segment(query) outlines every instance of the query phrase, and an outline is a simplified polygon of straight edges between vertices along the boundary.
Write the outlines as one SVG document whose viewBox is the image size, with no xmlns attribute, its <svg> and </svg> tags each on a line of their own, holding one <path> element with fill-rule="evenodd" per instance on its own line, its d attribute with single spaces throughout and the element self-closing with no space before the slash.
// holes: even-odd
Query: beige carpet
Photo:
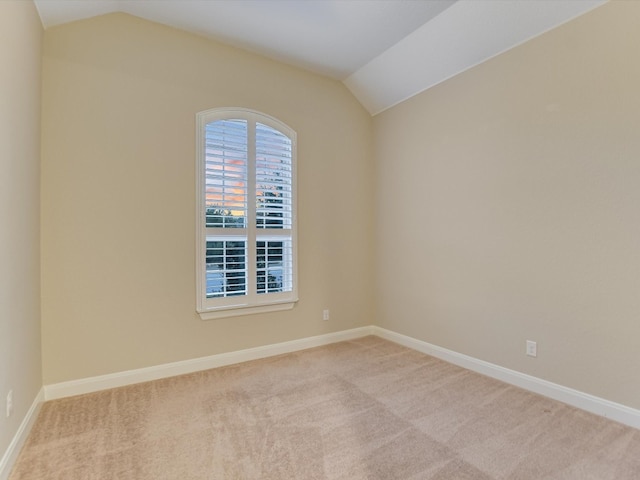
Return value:
<svg viewBox="0 0 640 480">
<path fill-rule="evenodd" d="M 513 479 L 640 480 L 640 431 L 607 420 L 465 370 L 376 337 L 365 338 L 224 368 L 45 403 L 9 480 L 59 480 L 264 479 L 325 479 L 458 480 Z"/>
</svg>

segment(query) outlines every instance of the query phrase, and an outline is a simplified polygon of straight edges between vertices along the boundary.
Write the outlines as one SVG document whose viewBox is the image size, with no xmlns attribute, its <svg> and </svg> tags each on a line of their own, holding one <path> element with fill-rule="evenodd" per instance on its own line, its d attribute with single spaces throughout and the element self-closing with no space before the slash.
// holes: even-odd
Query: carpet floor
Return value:
<svg viewBox="0 0 640 480">
<path fill-rule="evenodd" d="M 373 336 L 241 364 L 44 403 L 9 480 L 151 480 L 292 479 L 479 480 L 502 479 L 525 480 L 636 480 L 640 479 L 640 431 L 585 412 L 483 376 Z"/>
</svg>

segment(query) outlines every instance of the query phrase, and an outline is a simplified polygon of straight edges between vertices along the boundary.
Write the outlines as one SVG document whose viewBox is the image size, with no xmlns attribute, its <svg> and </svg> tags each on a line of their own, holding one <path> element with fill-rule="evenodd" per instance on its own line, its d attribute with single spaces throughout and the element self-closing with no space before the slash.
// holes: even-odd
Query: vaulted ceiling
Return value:
<svg viewBox="0 0 640 480">
<path fill-rule="evenodd" d="M 202 35 L 343 81 L 370 113 L 375 114 L 488 59 L 603 4 L 608 0 L 34 0 L 45 28 L 106 13 L 123 12 Z"/>
</svg>

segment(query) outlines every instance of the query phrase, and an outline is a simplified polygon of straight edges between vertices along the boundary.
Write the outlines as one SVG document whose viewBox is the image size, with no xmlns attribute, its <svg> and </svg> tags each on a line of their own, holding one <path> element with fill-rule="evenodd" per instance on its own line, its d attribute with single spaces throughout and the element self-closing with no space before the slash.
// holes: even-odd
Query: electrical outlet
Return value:
<svg viewBox="0 0 640 480">
<path fill-rule="evenodd" d="M 13 392 L 14 391 L 10 390 L 7 395 L 6 400 L 6 417 L 10 417 L 13 411 Z"/>
<path fill-rule="evenodd" d="M 526 355 L 529 356 L 533 357 L 537 357 L 537 343 L 534 341 L 527 340 L 526 343 Z"/>
<path fill-rule="evenodd" d="M 330 317 L 330 313 L 328 309 L 324 309 L 326 310 L 323 310 L 323 321 L 328 321 Z"/>
</svg>

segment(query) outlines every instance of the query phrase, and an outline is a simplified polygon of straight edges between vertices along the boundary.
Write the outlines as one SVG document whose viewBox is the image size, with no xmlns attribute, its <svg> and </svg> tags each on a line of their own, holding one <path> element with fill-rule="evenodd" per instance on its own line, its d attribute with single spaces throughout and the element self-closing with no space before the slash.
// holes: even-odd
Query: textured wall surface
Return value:
<svg viewBox="0 0 640 480">
<path fill-rule="evenodd" d="M 375 117 L 374 130 L 377 177 L 377 278 L 378 323 L 383 327 L 487 361 L 640 409 L 640 385 L 636 378 L 640 367 L 640 196 L 640 78 L 639 43 L 640 2 L 612 2 L 466 72 Z M 526 339 L 538 341 L 538 358 L 525 357 Z"/>
<path fill-rule="evenodd" d="M 41 51 L 42 27 L 36 10 L 32 2 L 16 1 L 1 1 L 0 6 L 0 406 L 0 459 L 13 438 L 42 385 L 40 334 L 40 263 L 39 188 Z M 13 391 L 14 412 L 8 419 L 5 414 L 5 402 L 9 390 Z"/>
<path fill-rule="evenodd" d="M 43 59 L 42 260 L 43 363 L 45 384 L 122 371 L 327 333 L 371 324 L 373 315 L 372 292 L 373 181 L 372 120 L 343 84 L 202 38 L 123 14 L 111 14 L 46 30 Z M 299 302 L 292 311 L 203 321 L 195 313 L 195 113 L 215 107 L 245 107 L 272 115 L 296 130 L 298 142 Z M 322 309 L 331 309 L 331 320 L 322 322 Z"/>
</svg>

